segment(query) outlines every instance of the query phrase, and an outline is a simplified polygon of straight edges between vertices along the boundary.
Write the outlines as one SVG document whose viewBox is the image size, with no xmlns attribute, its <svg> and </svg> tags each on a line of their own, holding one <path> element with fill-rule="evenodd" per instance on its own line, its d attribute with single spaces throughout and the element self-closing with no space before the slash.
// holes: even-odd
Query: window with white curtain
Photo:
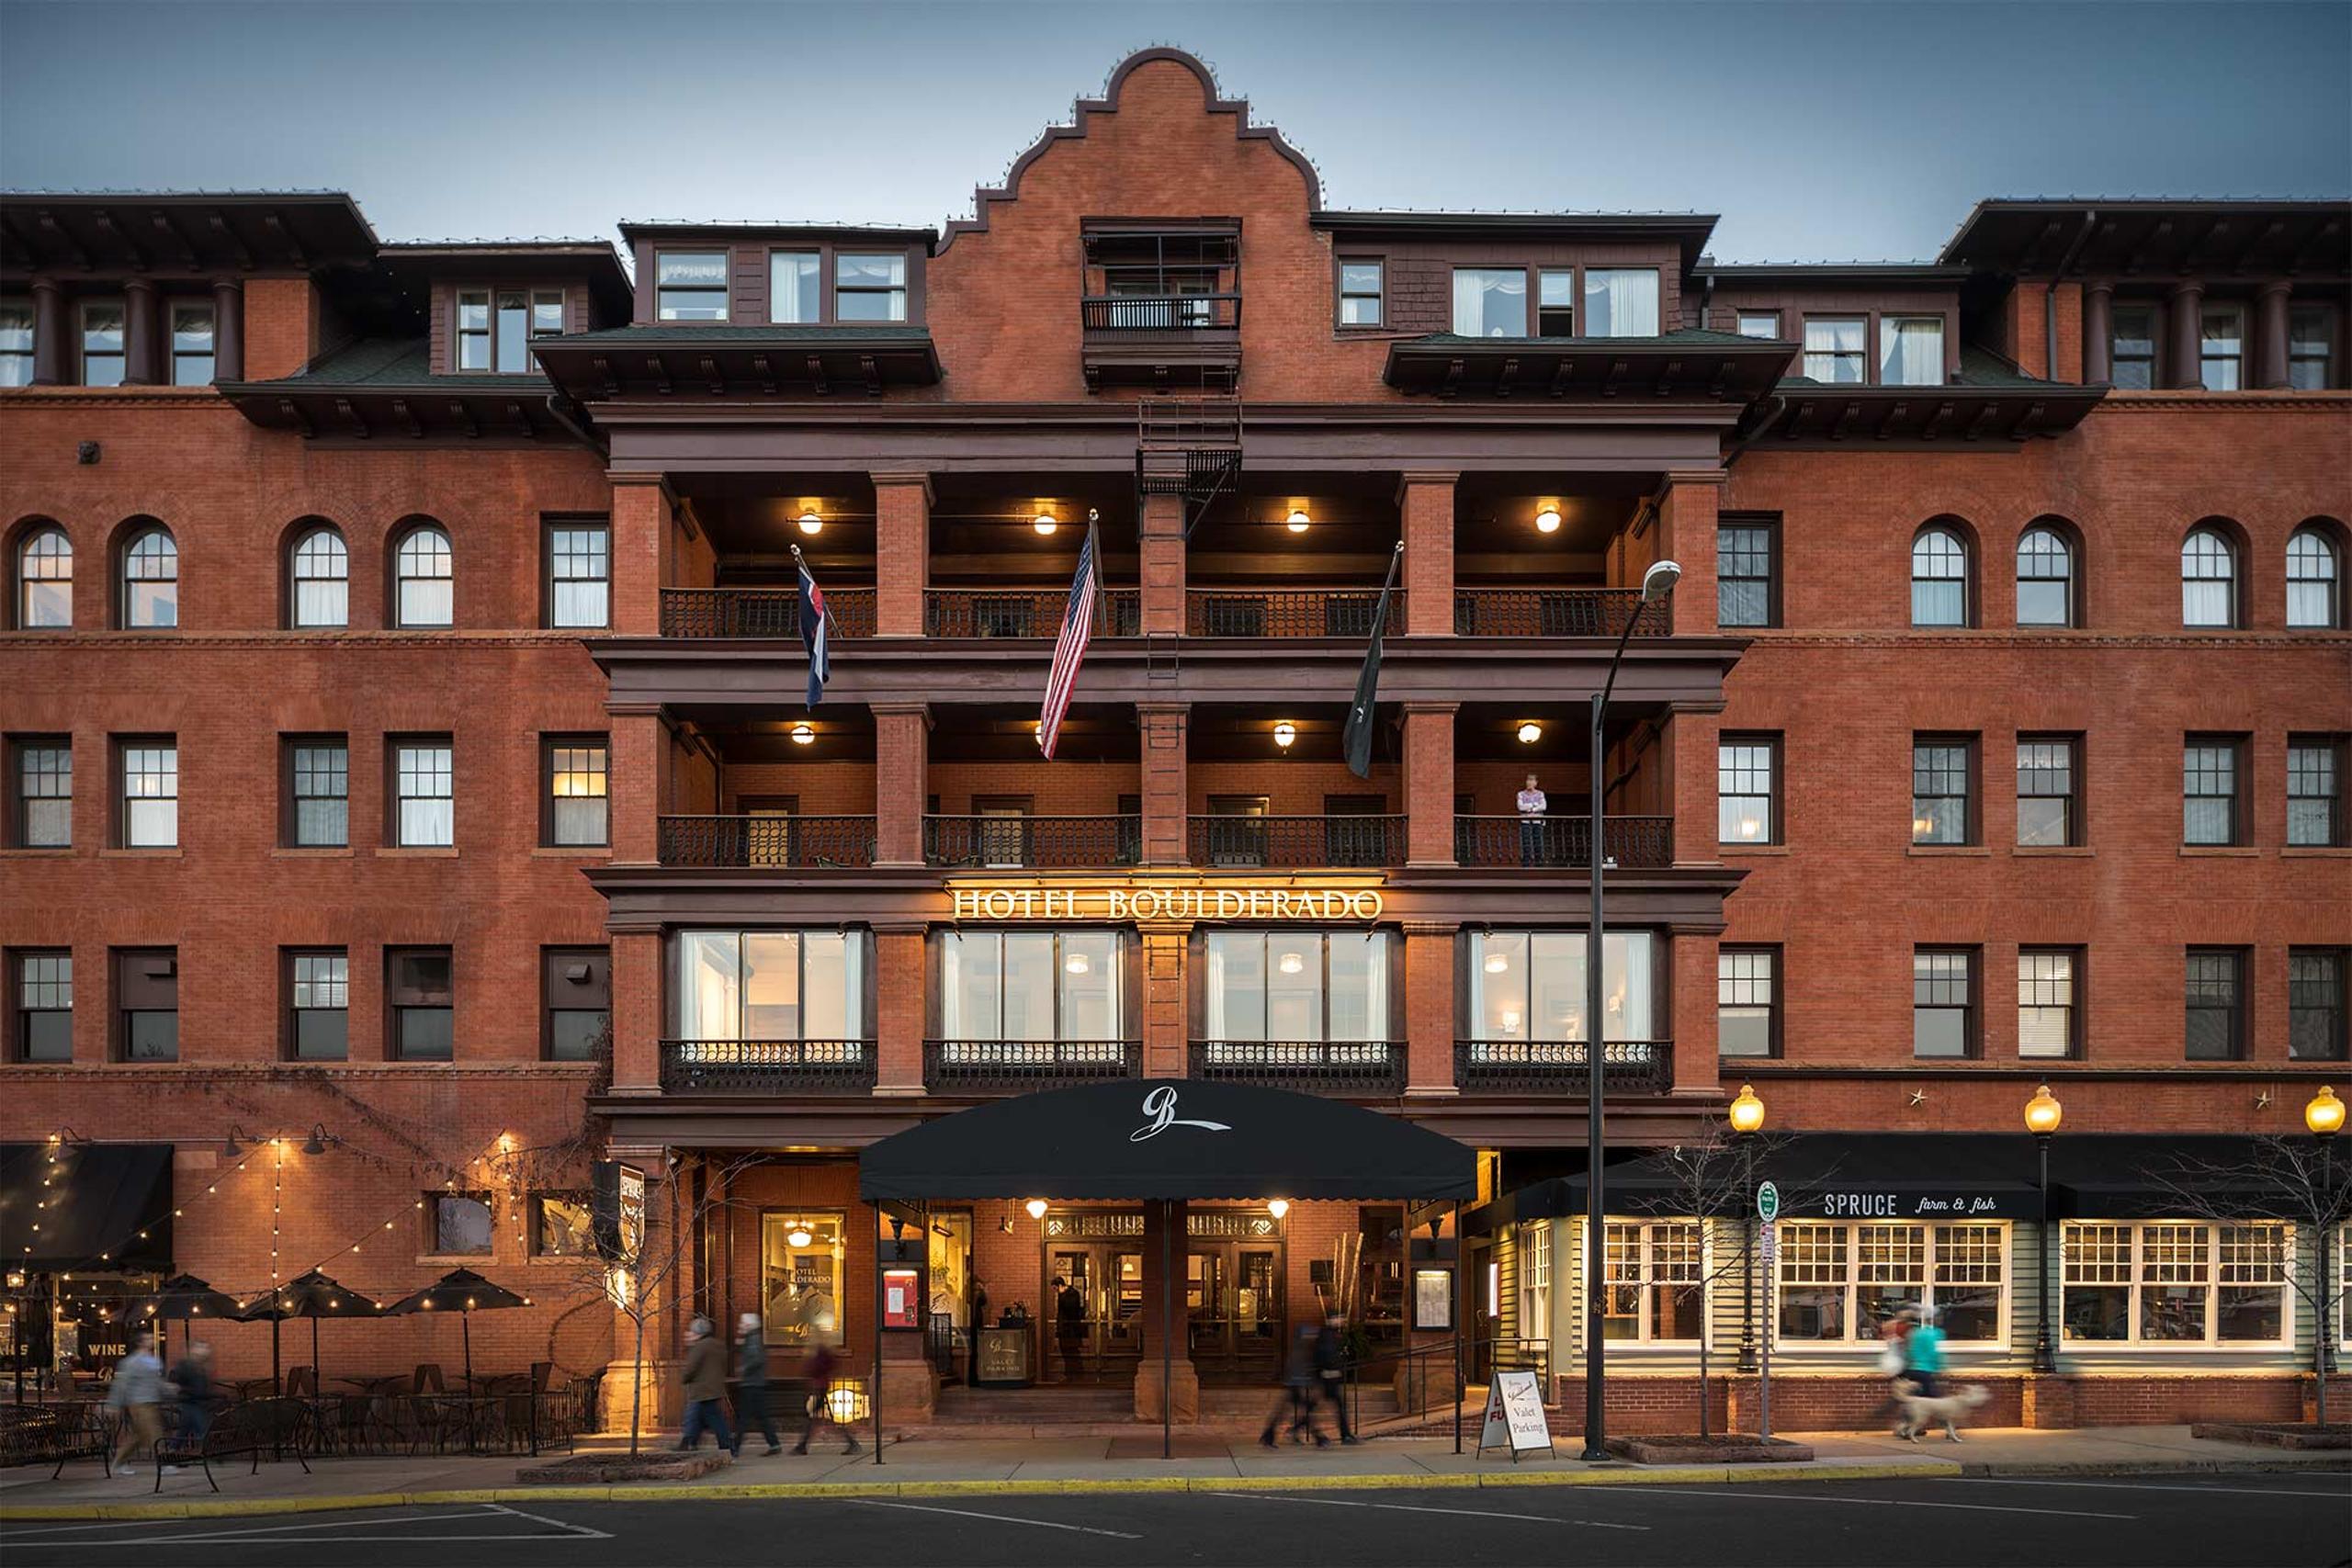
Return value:
<svg viewBox="0 0 2352 1568">
<path fill-rule="evenodd" d="M 1527 275 L 1523 268 L 1456 268 L 1453 273 L 1453 331 L 1458 335 L 1486 337 L 1520 337 L 1527 335 Z"/>
<path fill-rule="evenodd" d="M 1468 1022 L 1472 1039 L 1482 1042 L 1581 1042 L 1589 1038 L 1586 1026 L 1586 934 L 1580 931 L 1473 931 L 1465 933 L 1470 987 Z M 1658 1038 L 1654 1024 L 1653 940 L 1649 931 L 1605 931 L 1603 982 L 1604 1041 L 1649 1041 Z"/>
<path fill-rule="evenodd" d="M 35 357 L 35 314 L 30 300 L 23 298 L 0 299 L 0 387 L 24 387 L 31 384 Z"/>
<path fill-rule="evenodd" d="M 348 553 L 343 536 L 332 526 L 322 525 L 305 531 L 297 541 L 292 555 L 293 594 L 290 608 L 293 626 L 300 628 L 336 628 L 347 625 L 348 581 Z"/>
<path fill-rule="evenodd" d="M 865 1039 L 865 935 L 860 931 L 690 930 L 678 932 L 675 942 L 676 987 L 672 1008 L 676 1039 L 705 1042 L 853 1041 Z"/>
<path fill-rule="evenodd" d="M 148 629 L 175 627 L 177 624 L 178 585 L 178 558 L 175 537 L 161 526 L 150 526 L 134 535 L 124 550 L 121 560 L 119 619 L 123 627 Z"/>
<path fill-rule="evenodd" d="M 2199 354 L 2201 384 L 2208 390 L 2233 390 L 2242 389 L 2245 355 L 2245 313 L 2241 306 L 2226 305 L 2206 305 L 2201 311 Z"/>
<path fill-rule="evenodd" d="M 1803 374 L 1806 379 L 1827 384 L 1862 384 L 1866 379 L 1865 349 L 1866 318 L 1857 317 L 1808 317 L 1804 323 Z"/>
<path fill-rule="evenodd" d="M 817 324 L 821 319 L 821 274 L 818 251 L 776 251 L 771 253 L 770 321 L 785 324 Z"/>
<path fill-rule="evenodd" d="M 1958 533 L 1948 527 L 1929 526 L 1917 535 L 1912 548 L 1912 624 L 1916 626 L 1963 626 L 1969 624 L 1968 566 L 1967 547 Z"/>
<path fill-rule="evenodd" d="M 393 750 L 396 844 L 401 847 L 450 847 L 454 842 L 453 746 L 446 737 L 398 743 Z"/>
<path fill-rule="evenodd" d="M 937 936 L 941 1038 L 953 1042 L 1116 1042 L 1125 1038 L 1123 932 L 1073 928 L 1066 931 L 949 931 Z"/>
<path fill-rule="evenodd" d="M 1646 337 L 1659 334 L 1659 273 L 1652 268 L 1587 268 L 1583 274 L 1584 335 L 1594 337 Z"/>
<path fill-rule="evenodd" d="M 1886 385 L 1941 385 L 1944 380 L 1944 319 L 1936 317 L 1888 317 L 1881 319 L 1881 383 Z"/>
<path fill-rule="evenodd" d="M 1207 932 L 1204 944 L 1204 1011 L 1202 1038 L 1209 1042 L 1386 1042 L 1392 1038 L 1389 937 L 1385 931 L 1352 931 L 1219 930 Z"/>
<path fill-rule="evenodd" d="M 17 629 L 70 627 L 73 622 L 74 550 L 69 537 L 62 528 L 51 525 L 34 528 L 20 543 L 16 562 L 17 584 Z"/>
<path fill-rule="evenodd" d="M 2289 539 L 2286 564 L 2287 590 L 2287 623 L 2290 627 L 2335 627 L 2341 616 L 2341 562 L 2335 542 L 2316 525 L 2300 527 Z"/>
<path fill-rule="evenodd" d="M 2067 1222 L 2063 1230 L 2062 1337 L 2068 1342 L 2114 1341 L 2162 1344 L 2285 1344 L 2290 1342 L 2286 1279 L 2292 1263 L 2292 1226 L 2267 1222 L 2224 1224 L 2174 1220 L 2128 1223 Z"/>
<path fill-rule="evenodd" d="M 2184 626 L 2193 627 L 2230 627 L 2236 624 L 2237 603 L 2235 547 L 2216 528 L 2199 527 L 2188 535 L 2182 547 L 2182 599 Z"/>
<path fill-rule="evenodd" d="M 395 624 L 403 627 L 447 627 L 453 624 L 454 591 L 453 558 L 448 536 L 438 525 L 415 527 L 402 538 L 396 554 Z"/>
<path fill-rule="evenodd" d="M 2017 553 L 2016 614 L 2018 626 L 2067 626 L 2075 623 L 2074 551 L 2068 537 L 2050 526 L 2034 526 L 2021 536 Z"/>
</svg>

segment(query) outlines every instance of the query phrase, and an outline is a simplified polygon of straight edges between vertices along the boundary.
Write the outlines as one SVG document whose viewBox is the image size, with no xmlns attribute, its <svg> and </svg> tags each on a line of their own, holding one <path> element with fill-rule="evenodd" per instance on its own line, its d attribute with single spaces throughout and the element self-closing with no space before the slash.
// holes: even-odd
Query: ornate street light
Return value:
<svg viewBox="0 0 2352 1568">
<path fill-rule="evenodd" d="M 2032 1366 L 2036 1373 L 2053 1373 L 2057 1371 L 2051 1325 L 2049 1264 L 2050 1240 L 2049 1146 L 2063 1120 L 2063 1107 L 2044 1082 L 2025 1107 L 2023 1113 L 2028 1130 L 2035 1139 L 2038 1155 L 2041 1211 L 2037 1248 L 2037 1330 Z"/>
<path fill-rule="evenodd" d="M 1735 1145 L 1741 1151 L 1743 1199 L 1754 1190 L 1752 1135 L 1763 1127 L 1767 1109 L 1750 1084 L 1743 1083 L 1739 1093 L 1725 1110 Z M 1744 1204 L 1742 1224 L 1745 1236 L 1744 1306 L 1737 1369 L 1744 1373 L 1757 1368 L 1757 1262 L 1753 1208 Z"/>
<path fill-rule="evenodd" d="M 2323 1085 L 2304 1108 L 2304 1122 L 2319 1145 L 2321 1159 L 2320 1198 L 2331 1216 L 2335 1212 L 2332 1154 L 2334 1140 L 2345 1122 L 2346 1107 L 2329 1086 Z M 2330 1336 L 2330 1303 L 2336 1293 L 2331 1269 L 2331 1225 L 2324 1224 L 2317 1228 L 2317 1317 L 2314 1348 L 2316 1375 L 2324 1380 L 2334 1370 L 2334 1347 Z"/>
</svg>

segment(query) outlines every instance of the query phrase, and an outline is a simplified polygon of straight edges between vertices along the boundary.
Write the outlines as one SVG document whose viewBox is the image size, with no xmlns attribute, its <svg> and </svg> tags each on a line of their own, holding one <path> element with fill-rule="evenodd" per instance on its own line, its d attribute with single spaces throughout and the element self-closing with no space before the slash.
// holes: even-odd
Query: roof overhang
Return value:
<svg viewBox="0 0 2352 1568">
<path fill-rule="evenodd" d="M 2105 396 L 2106 387 L 2050 383 L 2017 388 L 1959 384 L 1913 387 L 1835 386 L 1786 381 L 1773 399 L 1751 410 L 1740 434 L 1762 446 L 1866 448 L 1877 444 L 1963 447 L 2022 443 L 2033 437 L 2054 437 L 2073 430 Z"/>
<path fill-rule="evenodd" d="M 1503 398 L 1672 398 L 1747 401 L 1770 392 L 1797 352 L 1797 344 L 1708 332 L 1656 338 L 1471 338 L 1444 333 L 1391 343 L 1383 378 L 1398 390 L 1449 398 L 1466 395 Z"/>
<path fill-rule="evenodd" d="M 1552 239 L 1585 243 L 1657 243 L 1669 241 L 1677 244 L 1685 272 L 1699 263 L 1719 216 L 1696 213 L 1476 213 L 1324 209 L 1309 213 L 1309 224 L 1341 240 L 1367 240 L 1389 237 L 1535 240 Z"/>
<path fill-rule="evenodd" d="M 435 279 L 513 282 L 577 278 L 586 281 L 602 320 L 627 319 L 633 299 L 629 278 L 613 244 L 603 241 L 486 242 L 398 243 L 383 245 L 379 263 L 400 285 L 414 292 L 421 301 L 425 284 Z"/>
<path fill-rule="evenodd" d="M 1996 199 L 1978 202 L 1939 254 L 1940 262 L 2014 276 L 2050 276 L 2065 261 L 2070 276 L 2147 276 L 2152 282 L 2185 274 L 2215 276 L 2292 273 L 2320 279 L 2352 275 L 2352 203 L 2342 200 L 2065 199 Z"/>
<path fill-rule="evenodd" d="M 0 273 L 142 273 L 167 279 L 175 272 L 196 275 L 310 272 L 331 266 L 366 264 L 377 256 L 380 243 L 351 197 L 336 192 L 43 193 L 0 193 Z"/>
<path fill-rule="evenodd" d="M 773 240 L 896 245 L 922 244 L 927 255 L 936 249 L 938 231 L 926 227 L 747 221 L 694 221 L 624 220 L 616 226 L 624 240 L 633 243 L 640 240 Z"/>
<path fill-rule="evenodd" d="M 451 437 L 470 440 L 580 440 L 582 434 L 555 412 L 547 384 L 534 377 L 437 377 L 415 385 L 370 383 L 340 385 L 298 378 L 259 382 L 220 382 L 215 389 L 255 425 L 312 437 L 400 440 Z"/>
<path fill-rule="evenodd" d="M 930 333 L 916 328 L 867 333 L 822 328 L 713 329 L 638 327 L 533 341 L 532 350 L 551 381 L 583 405 L 634 394 L 691 400 L 851 394 L 878 397 L 888 389 L 936 385 L 942 370 Z"/>
</svg>

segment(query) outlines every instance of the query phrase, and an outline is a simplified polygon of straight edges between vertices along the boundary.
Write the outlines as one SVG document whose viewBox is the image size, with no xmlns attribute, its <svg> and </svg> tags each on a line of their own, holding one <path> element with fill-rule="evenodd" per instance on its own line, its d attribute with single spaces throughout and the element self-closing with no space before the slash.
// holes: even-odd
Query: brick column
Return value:
<svg viewBox="0 0 2352 1568">
<path fill-rule="evenodd" d="M 1668 473 L 1653 521 L 1656 547 L 1647 559 L 1673 559 L 1683 570 L 1670 603 L 1673 630 L 1679 635 L 1710 636 L 1717 630 L 1716 535 L 1719 495 L 1726 476 L 1720 469 Z M 1645 563 L 1626 572 L 1626 586 L 1637 587 L 1647 563 L 1637 550 L 1631 558 Z"/>
<path fill-rule="evenodd" d="M 1717 705 L 1673 705 L 1660 731 L 1660 763 L 1668 782 L 1668 807 L 1673 819 L 1673 861 L 1677 865 L 1720 863 L 1717 760 L 1721 706 Z"/>
<path fill-rule="evenodd" d="M 239 279 L 220 278 L 213 281 L 215 380 L 232 381 L 243 379 L 244 360 L 243 290 Z"/>
<path fill-rule="evenodd" d="M 2251 346 L 2249 387 L 2266 389 L 2286 389 L 2289 385 L 2289 301 L 2290 284 L 2285 279 L 2266 281 L 2257 288 Z"/>
<path fill-rule="evenodd" d="M 660 590 L 670 578 L 673 501 L 661 475 L 615 471 L 608 475 L 611 486 L 611 630 L 617 635 L 657 637 L 660 631 Z"/>
<path fill-rule="evenodd" d="M 927 739 L 931 722 L 925 704 L 877 705 L 873 708 L 876 734 L 876 865 L 887 866 L 921 866 L 922 863 L 922 818 L 927 796 Z"/>
<path fill-rule="evenodd" d="M 1453 1045 L 1456 1027 L 1454 987 L 1457 927 L 1439 922 L 1408 922 L 1403 929 L 1406 950 L 1406 1024 L 1408 1049 L 1408 1095 L 1414 1097 L 1451 1097 L 1459 1092 L 1454 1075 Z"/>
<path fill-rule="evenodd" d="M 1141 1252 L 1142 1278 L 1142 1356 L 1135 1375 L 1135 1415 L 1139 1421 L 1161 1419 L 1163 1371 L 1167 1373 L 1168 1417 L 1176 1424 L 1193 1424 L 1200 1418 L 1198 1375 L 1189 1358 L 1189 1339 L 1181 1327 L 1187 1320 L 1184 1295 L 1184 1274 L 1187 1252 L 1187 1206 L 1183 1201 L 1147 1201 Z M 1169 1334 L 1173 1348 L 1169 1365 L 1163 1369 L 1162 1333 Z M 1163 1247 L 1174 1273 L 1174 1280 L 1163 1282 Z M 1172 1295 L 1172 1323 L 1162 1309 Z"/>
<path fill-rule="evenodd" d="M 2201 353 L 2201 281 L 2186 281 L 2174 285 L 2169 296 L 2168 374 L 2163 378 L 2162 385 L 2184 389 L 2198 389 L 2202 387 Z"/>
<path fill-rule="evenodd" d="M 918 1097 L 926 1092 L 922 1047 L 927 1026 L 924 926 L 913 925 L 878 925 L 875 928 L 876 1096 Z"/>
<path fill-rule="evenodd" d="M 671 804 L 672 739 L 656 705 L 628 705 L 610 709 L 610 790 L 612 860 L 615 864 L 654 864 L 659 863 L 659 819 Z"/>
<path fill-rule="evenodd" d="M 319 348 L 316 292 L 310 279 L 306 277 L 256 277 L 246 281 L 244 332 L 248 377 L 256 380 L 288 378 L 304 369 Z"/>
<path fill-rule="evenodd" d="M 1143 863 L 1148 865 L 1182 865 L 1187 863 L 1189 796 L 1187 775 L 1188 704 L 1137 704 L 1136 712 L 1141 750 L 1140 765 Z"/>
<path fill-rule="evenodd" d="M 659 1093 L 659 1042 L 664 1032 L 664 960 L 662 941 L 658 925 L 613 930 L 611 936 L 613 1092 L 621 1095 Z"/>
<path fill-rule="evenodd" d="M 1415 636 L 1449 636 L 1453 634 L 1453 556 L 1454 488 L 1458 475 L 1453 472 L 1408 472 L 1401 474 L 1397 495 L 1405 550 L 1400 578 L 1408 595 L 1403 631 Z"/>
<path fill-rule="evenodd" d="M 1189 989 L 1185 967 L 1189 933 L 1182 925 L 1147 923 L 1138 927 L 1142 949 L 1143 998 L 1141 1012 L 1144 1075 L 1150 1077 L 1180 1077 L 1188 1076 Z"/>
<path fill-rule="evenodd" d="M 1144 635 L 1182 635 L 1186 626 L 1186 558 L 1183 535 L 1184 498 L 1177 495 L 1156 494 L 1144 497 L 1139 526 L 1140 626 Z"/>
<path fill-rule="evenodd" d="M 1668 943 L 1668 1015 L 1664 1034 L 1673 1042 L 1672 1087 L 1675 1093 L 1713 1094 L 1719 1090 L 1721 1075 L 1716 1030 L 1718 931 L 1674 929 Z"/>
<path fill-rule="evenodd" d="M 159 314 L 157 291 L 151 279 L 133 277 L 124 284 L 125 313 L 125 348 L 124 378 L 127 385 L 155 385 L 168 378 L 162 373 L 158 327 Z"/>
<path fill-rule="evenodd" d="M 2084 285 L 2084 315 L 2082 335 L 2082 367 L 2084 382 L 2093 384 L 2109 383 L 2112 376 L 2112 279 L 2095 279 Z"/>
<path fill-rule="evenodd" d="M 924 591 L 928 581 L 929 512 L 933 496 L 927 473 L 873 473 L 876 510 L 876 634 L 885 637 L 920 637 L 924 635 Z"/>
<path fill-rule="evenodd" d="M 1453 865 L 1455 861 L 1454 827 L 1454 704 L 1405 704 L 1404 738 L 1404 809 L 1408 818 L 1408 865 L 1415 867 Z"/>
</svg>

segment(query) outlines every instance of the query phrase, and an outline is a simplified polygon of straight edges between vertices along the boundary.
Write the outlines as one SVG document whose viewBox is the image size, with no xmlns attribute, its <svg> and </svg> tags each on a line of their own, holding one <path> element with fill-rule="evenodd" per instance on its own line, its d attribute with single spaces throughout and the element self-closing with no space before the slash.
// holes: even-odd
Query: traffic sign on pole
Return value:
<svg viewBox="0 0 2352 1568">
<path fill-rule="evenodd" d="M 1768 1179 L 1760 1183 L 1757 1190 L 1756 1201 L 1758 1218 L 1769 1227 L 1776 1219 L 1780 1205 L 1780 1196 L 1775 1183 Z"/>
</svg>

